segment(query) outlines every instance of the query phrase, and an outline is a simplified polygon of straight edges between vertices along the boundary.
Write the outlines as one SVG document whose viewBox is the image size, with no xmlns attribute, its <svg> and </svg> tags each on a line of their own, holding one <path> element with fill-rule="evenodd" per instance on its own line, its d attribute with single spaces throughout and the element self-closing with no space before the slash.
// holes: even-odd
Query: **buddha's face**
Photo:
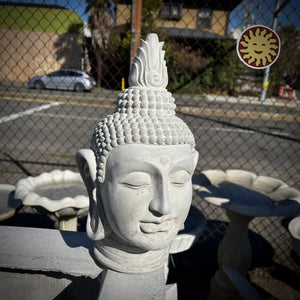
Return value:
<svg viewBox="0 0 300 300">
<path fill-rule="evenodd" d="M 109 155 L 106 166 L 105 180 L 101 187 L 101 196 L 105 213 L 112 231 L 128 245 L 147 250 L 159 250 L 168 247 L 178 232 L 182 228 L 190 207 L 192 198 L 192 186 L 191 179 L 197 159 L 193 157 L 191 147 L 187 145 L 171 145 L 164 146 L 132 144 L 115 147 Z"/>
</svg>

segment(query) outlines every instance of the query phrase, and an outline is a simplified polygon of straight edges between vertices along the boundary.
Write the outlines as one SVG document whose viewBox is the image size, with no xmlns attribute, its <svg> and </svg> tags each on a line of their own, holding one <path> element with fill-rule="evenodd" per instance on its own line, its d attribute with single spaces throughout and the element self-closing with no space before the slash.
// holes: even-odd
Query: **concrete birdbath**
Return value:
<svg viewBox="0 0 300 300">
<path fill-rule="evenodd" d="M 258 176 L 250 172 L 239 170 L 228 170 L 224 172 L 220 170 L 208 170 L 201 173 L 194 178 L 193 186 L 198 195 L 206 201 L 212 204 L 224 207 L 229 218 L 229 228 L 218 249 L 218 257 L 219 269 L 211 280 L 210 299 L 240 299 L 240 295 L 224 271 L 223 266 L 229 267 L 235 270 L 242 276 L 246 276 L 251 262 L 251 250 L 248 235 L 248 226 L 251 220 L 256 217 L 281 216 L 292 216 L 300 214 L 300 192 L 277 179 L 265 176 Z"/>
<path fill-rule="evenodd" d="M 16 185 L 15 195 L 15 199 L 20 199 L 24 205 L 32 208 L 40 213 L 46 213 L 50 218 L 55 219 L 58 223 L 58 228 L 61 230 L 77 231 L 77 218 L 86 215 L 88 210 L 89 201 L 84 184 L 79 173 L 73 172 L 69 170 L 62 171 L 60 170 L 55 170 L 51 172 L 43 173 L 36 177 L 29 177 L 19 180 Z"/>
</svg>

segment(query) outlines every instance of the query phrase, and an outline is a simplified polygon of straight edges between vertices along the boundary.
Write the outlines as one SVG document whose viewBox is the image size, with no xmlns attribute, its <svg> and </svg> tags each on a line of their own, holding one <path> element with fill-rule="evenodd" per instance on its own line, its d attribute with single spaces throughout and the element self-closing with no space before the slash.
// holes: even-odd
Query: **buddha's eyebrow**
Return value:
<svg viewBox="0 0 300 300">
<path fill-rule="evenodd" d="M 129 172 L 140 171 L 144 171 L 144 168 L 147 167 L 151 170 L 156 169 L 156 168 L 155 164 L 146 161 L 142 159 L 136 158 L 131 158 L 129 159 L 125 159 L 118 163 L 116 165 L 118 172 L 118 173 L 122 173 L 124 172 L 128 173 Z M 125 163 L 130 162 L 130 163 L 134 162 L 134 165 L 128 164 Z"/>
<path fill-rule="evenodd" d="M 154 173 L 158 171 L 161 172 L 161 163 L 157 162 L 146 161 L 137 157 L 131 157 L 126 159 L 125 159 L 115 165 L 116 169 L 116 171 L 115 175 L 119 176 L 123 176 L 124 174 L 137 171 Z M 188 172 L 192 174 L 194 169 L 193 159 L 185 157 L 181 157 L 177 159 L 172 161 L 171 160 L 167 172 L 174 172 L 178 170 L 185 170 Z M 127 162 L 131 162 L 128 165 Z M 133 164 L 131 163 L 134 162 Z M 147 170 L 144 169 L 146 168 Z"/>
<path fill-rule="evenodd" d="M 194 169 L 194 164 L 192 159 L 190 158 L 180 158 L 180 159 L 172 163 L 171 171 L 175 171 L 179 169 L 184 169 L 192 173 Z"/>
</svg>

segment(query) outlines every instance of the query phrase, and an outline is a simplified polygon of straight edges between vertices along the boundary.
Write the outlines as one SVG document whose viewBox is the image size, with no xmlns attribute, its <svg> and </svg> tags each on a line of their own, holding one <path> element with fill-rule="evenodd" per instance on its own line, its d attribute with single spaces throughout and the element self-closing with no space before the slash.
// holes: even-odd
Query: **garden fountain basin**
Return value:
<svg viewBox="0 0 300 300">
<path fill-rule="evenodd" d="M 66 209 L 70 209 L 75 210 L 87 208 L 89 204 L 88 196 L 80 174 L 69 170 L 54 170 L 54 171 L 42 174 L 36 177 L 29 177 L 19 180 L 16 185 L 15 196 L 16 199 L 20 199 L 25 206 L 39 206 L 44 208 L 50 212 L 57 212 Z"/>
<path fill-rule="evenodd" d="M 245 289 L 245 281 L 239 277 L 246 279 L 251 262 L 251 247 L 248 235 L 248 224 L 256 217 L 285 216 L 295 216 L 300 214 L 300 191 L 290 187 L 282 181 L 268 176 L 258 176 L 253 173 L 242 170 L 229 170 L 225 171 L 217 170 L 206 170 L 193 178 L 193 187 L 199 196 L 207 202 L 225 208 L 229 221 L 229 227 L 218 248 L 218 259 L 219 269 L 212 278 L 210 285 L 209 299 L 224 299 L 228 300 L 241 299 L 240 291 Z M 230 270 L 236 272 L 242 276 L 235 276 Z M 252 296 L 248 299 L 255 299 Z"/>
<path fill-rule="evenodd" d="M 254 217 L 259 216 L 291 216 L 300 214 L 300 192 L 294 188 L 290 187 L 281 180 L 266 176 L 258 176 L 251 172 L 240 170 L 229 170 L 225 171 L 217 170 L 207 170 L 199 174 L 193 181 L 193 186 L 199 196 L 208 202 L 225 208 L 234 212 Z"/>
</svg>

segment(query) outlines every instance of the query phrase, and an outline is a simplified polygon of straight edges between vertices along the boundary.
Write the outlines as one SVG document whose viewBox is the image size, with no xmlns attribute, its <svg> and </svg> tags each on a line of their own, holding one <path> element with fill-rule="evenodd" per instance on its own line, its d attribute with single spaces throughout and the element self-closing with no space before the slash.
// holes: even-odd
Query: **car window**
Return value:
<svg viewBox="0 0 300 300">
<path fill-rule="evenodd" d="M 60 71 L 56 71 L 54 72 L 53 72 L 47 75 L 47 76 L 52 77 L 61 76 L 59 75 Z"/>
<path fill-rule="evenodd" d="M 80 77 L 83 75 L 79 72 L 73 71 L 74 72 L 74 76 L 76 77 Z"/>
<path fill-rule="evenodd" d="M 69 71 L 69 76 L 76 77 L 80 77 L 81 75 L 81 74 L 75 71 Z"/>
<path fill-rule="evenodd" d="M 69 76 L 69 72 L 67 71 L 61 71 L 63 70 L 59 71 L 60 72 L 59 76 Z"/>
</svg>

